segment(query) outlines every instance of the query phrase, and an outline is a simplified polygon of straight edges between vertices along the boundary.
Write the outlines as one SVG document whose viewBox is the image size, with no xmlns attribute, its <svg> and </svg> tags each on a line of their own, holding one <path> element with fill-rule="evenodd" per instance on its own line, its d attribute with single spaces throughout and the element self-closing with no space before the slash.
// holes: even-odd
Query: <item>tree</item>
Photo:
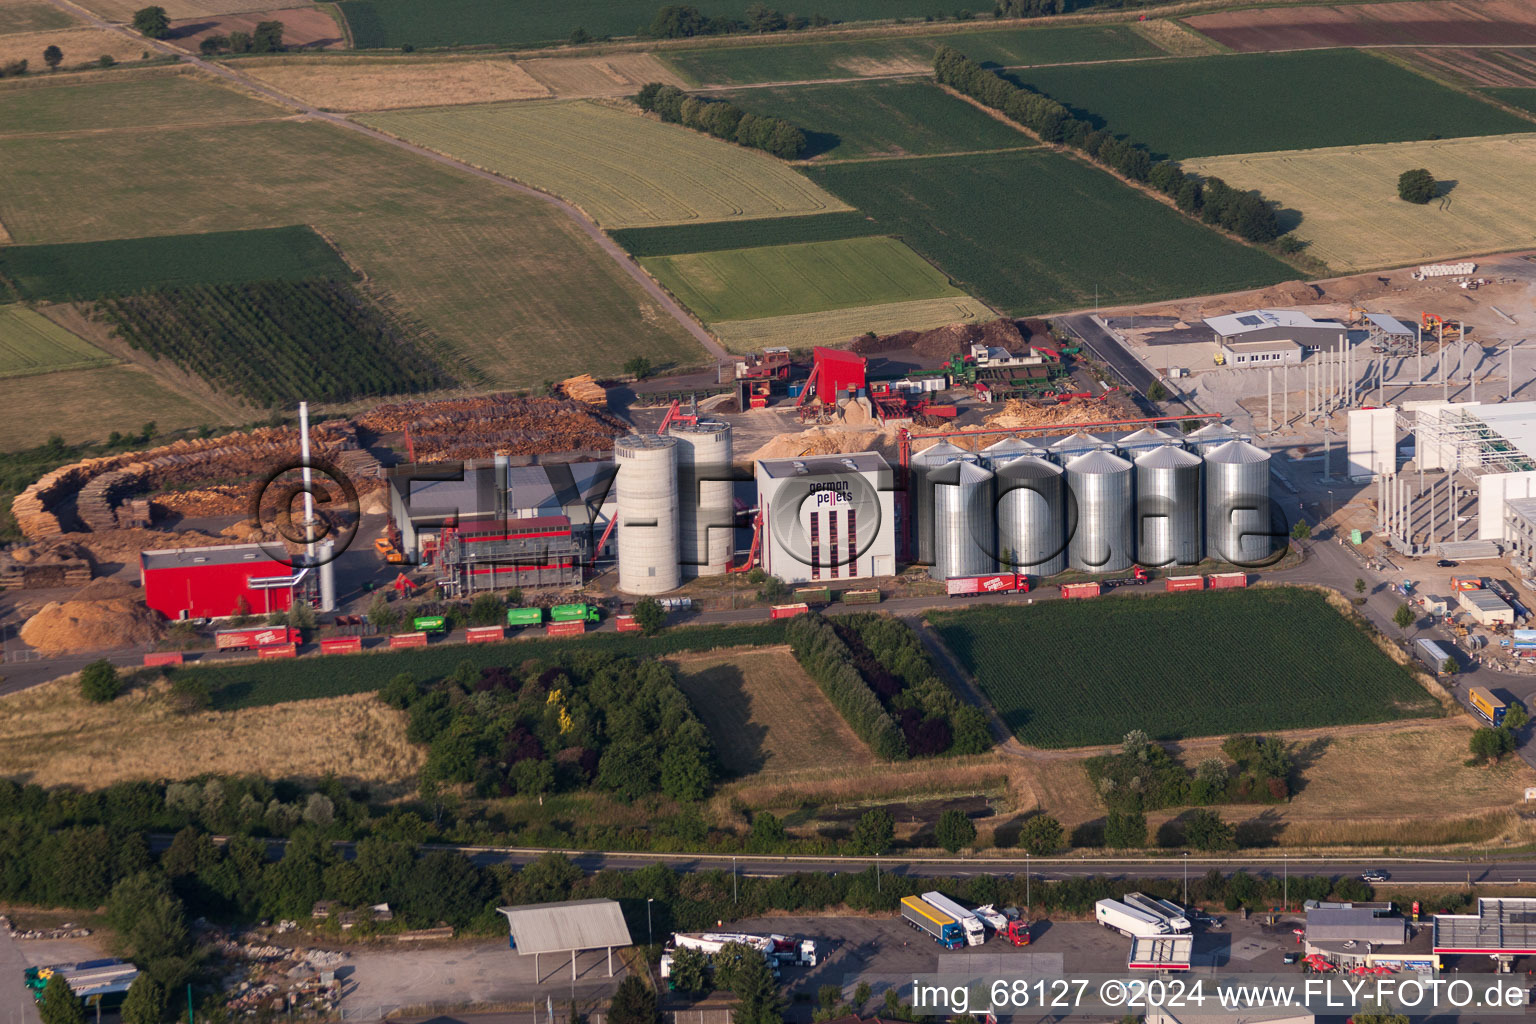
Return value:
<svg viewBox="0 0 1536 1024">
<path fill-rule="evenodd" d="M 483 593 L 476 596 L 471 603 L 468 613 L 470 624 L 477 626 L 489 626 L 504 625 L 506 620 L 506 602 L 494 593 Z"/>
<path fill-rule="evenodd" d="M 382 629 L 387 631 L 397 625 L 400 620 L 400 614 L 389 602 L 385 594 L 380 594 L 371 602 L 367 614 L 368 622 Z"/>
<path fill-rule="evenodd" d="M 638 975 L 630 974 L 621 982 L 612 999 L 607 1017 L 608 1024 L 660 1024 L 655 993 Z"/>
<path fill-rule="evenodd" d="M 258 23 L 255 27 L 252 39 L 252 51 L 258 53 L 271 53 L 282 52 L 285 48 L 283 41 L 284 23 L 278 20 L 266 20 Z"/>
<path fill-rule="evenodd" d="M 1367 589 L 1366 581 L 1362 578 L 1357 578 L 1354 584 L 1355 593 L 1363 595 Z"/>
<path fill-rule="evenodd" d="M 80 1000 L 73 992 L 61 973 L 55 973 L 49 979 L 44 989 L 39 1011 L 43 1024 L 86 1024 L 86 1016 Z"/>
<path fill-rule="evenodd" d="M 748 851 L 761 853 L 772 852 L 787 839 L 787 834 L 782 821 L 776 816 L 767 811 L 754 814 L 746 845 Z"/>
<path fill-rule="evenodd" d="M 164 875 L 142 872 L 119 882 L 112 890 L 107 902 L 107 918 L 115 932 L 118 951 L 127 958 L 144 963 L 181 956 L 189 950 L 191 945 L 183 904 L 173 893 Z"/>
<path fill-rule="evenodd" d="M 202 39 L 199 44 L 200 52 L 205 56 L 212 56 L 217 54 L 228 47 L 229 41 L 228 37 L 223 35 L 211 35 Z"/>
<path fill-rule="evenodd" d="M 1514 749 L 1514 738 L 1506 729 L 1481 728 L 1472 734 L 1469 743 L 1469 748 L 1473 758 L 1473 763 L 1480 761 L 1495 763 Z"/>
<path fill-rule="evenodd" d="M 1064 829 L 1058 820 L 1049 815 L 1037 814 L 1026 820 L 1021 830 L 1018 845 L 1034 856 L 1045 856 L 1056 852 L 1063 847 L 1065 839 Z"/>
<path fill-rule="evenodd" d="M 706 992 L 709 987 L 708 961 L 704 953 L 694 948 L 684 947 L 675 950 L 673 954 L 670 976 L 672 983 L 677 990 L 685 993 L 696 994 Z"/>
<path fill-rule="evenodd" d="M 1197 850 L 1208 851 L 1230 850 L 1236 848 L 1235 833 L 1234 826 L 1226 822 L 1215 812 L 1207 809 L 1197 809 L 1191 813 L 1185 824 L 1185 844 Z"/>
<path fill-rule="evenodd" d="M 935 828 L 936 839 L 940 846 L 952 854 L 956 853 L 961 849 L 973 845 L 977 835 L 977 830 L 967 815 L 961 810 L 952 808 L 943 811 Z"/>
<path fill-rule="evenodd" d="M 147 973 L 141 973 L 132 983 L 120 1011 L 121 1024 L 161 1024 L 165 1014 L 166 1000 L 164 989 Z"/>
<path fill-rule="evenodd" d="M 117 670 L 109 661 L 103 659 L 87 665 L 80 673 L 80 687 L 83 696 L 93 703 L 110 703 L 121 693 L 121 683 Z"/>
<path fill-rule="evenodd" d="M 133 29 L 150 38 L 159 39 L 169 34 L 170 21 L 164 8 L 159 6 L 150 6 L 138 10 L 134 13 L 131 25 Z"/>
<path fill-rule="evenodd" d="M 289 628 L 301 631 L 313 631 L 316 627 L 317 621 L 314 609 L 307 601 L 300 600 L 293 603 L 286 616 L 286 624 Z"/>
<path fill-rule="evenodd" d="M 882 808 L 876 808 L 864 814 L 855 825 L 849 840 L 849 849 L 852 854 L 862 856 L 872 856 L 880 854 L 890 847 L 894 839 L 894 822 L 890 814 Z"/>
<path fill-rule="evenodd" d="M 778 987 L 763 956 L 757 950 L 739 943 L 728 943 L 716 956 L 715 982 L 721 988 L 728 989 L 737 997 L 738 1005 L 733 1019 L 739 1024 L 775 1024 L 781 1020 Z"/>
<path fill-rule="evenodd" d="M 648 29 L 647 34 L 655 38 L 686 38 L 701 34 L 708 30 L 709 20 L 698 8 L 687 5 L 667 5 L 660 9 Z"/>
<path fill-rule="evenodd" d="M 1148 828 L 1145 816 L 1142 812 L 1132 811 L 1125 812 L 1111 811 L 1107 817 L 1104 833 L 1105 844 L 1111 848 L 1122 849 L 1140 848 L 1146 845 L 1148 834 Z"/>
<path fill-rule="evenodd" d="M 662 792 L 671 798 L 682 801 L 697 801 L 703 799 L 709 792 L 712 776 L 706 754 L 697 743 L 689 741 L 680 735 L 671 742 L 662 755 L 660 769 L 660 783 Z"/>
<path fill-rule="evenodd" d="M 250 53 L 254 45 L 251 34 L 244 31 L 237 30 L 230 33 L 228 39 L 228 48 L 233 53 Z"/>
<path fill-rule="evenodd" d="M 1166 400 L 1169 396 L 1166 388 L 1160 381 L 1154 381 L 1147 392 L 1147 398 L 1151 401 L 1157 402 Z"/>
<path fill-rule="evenodd" d="M 1420 168 L 1401 172 L 1397 185 L 1399 198 L 1404 201 L 1420 205 L 1427 204 L 1437 195 L 1439 186 L 1437 181 L 1427 169 Z"/>
<path fill-rule="evenodd" d="M 1459 667 L 1456 661 L 1451 657 L 1445 658 L 1440 667 L 1440 673 L 1449 676 L 1459 673 Z"/>
<path fill-rule="evenodd" d="M 1303 541 L 1311 538 L 1311 528 L 1305 519 L 1298 518 L 1293 525 L 1291 532 L 1291 537 L 1296 540 Z"/>
<path fill-rule="evenodd" d="M 1394 613 L 1393 618 L 1393 622 L 1400 630 L 1404 631 L 1416 621 L 1416 617 L 1410 606 L 1406 604 L 1401 604 Z"/>
<path fill-rule="evenodd" d="M 1502 728 L 1512 733 L 1517 732 L 1530 721 L 1530 716 L 1523 704 L 1518 701 L 1511 701 L 1508 705 L 1504 719 L 1502 723 Z"/>
<path fill-rule="evenodd" d="M 583 27 L 579 26 L 571 32 L 569 39 L 570 45 L 582 45 L 592 41 L 592 35 Z"/>
<path fill-rule="evenodd" d="M 56 45 L 50 45 L 43 51 L 43 59 L 50 71 L 56 71 L 58 67 L 62 62 L 63 58 L 62 50 Z"/>
<path fill-rule="evenodd" d="M 645 597 L 636 602 L 632 612 L 635 621 L 645 635 L 653 635 L 659 632 L 665 625 L 666 611 L 661 605 L 659 601 L 652 597 Z"/>
</svg>

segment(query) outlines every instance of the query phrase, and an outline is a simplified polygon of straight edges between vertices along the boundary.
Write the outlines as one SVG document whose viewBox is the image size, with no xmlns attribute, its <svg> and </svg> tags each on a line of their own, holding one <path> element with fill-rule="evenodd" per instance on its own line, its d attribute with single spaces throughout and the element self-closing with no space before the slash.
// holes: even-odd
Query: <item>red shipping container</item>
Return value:
<svg viewBox="0 0 1536 1024">
<path fill-rule="evenodd" d="M 808 613 L 810 609 L 808 605 L 804 603 L 786 605 L 772 606 L 770 610 L 770 619 L 778 619 L 792 617 Z"/>
<path fill-rule="evenodd" d="M 179 665 L 184 663 L 184 657 L 182 652 L 162 652 L 160 653 L 152 653 L 144 655 L 143 661 L 144 667 L 151 667 L 169 665 Z"/>
<path fill-rule="evenodd" d="M 1247 573 L 1226 573 L 1222 574 L 1211 574 L 1210 583 L 1212 589 L 1233 588 L 1245 588 L 1247 584 Z"/>
<path fill-rule="evenodd" d="M 320 650 L 322 654 L 353 653 L 362 651 L 361 637 L 354 636 L 352 637 L 329 638 L 320 640 Z"/>
<path fill-rule="evenodd" d="M 466 632 L 466 639 L 468 643 L 477 643 L 496 642 L 505 639 L 505 628 L 500 626 L 489 626 L 485 627 L 469 627 Z"/>
<path fill-rule="evenodd" d="M 1101 584 L 1094 582 L 1088 583 L 1078 583 L 1062 584 L 1060 588 L 1062 597 L 1066 599 L 1083 598 L 1099 596 L 1101 589 Z"/>
<path fill-rule="evenodd" d="M 1018 577 L 1011 573 L 955 577 L 946 579 L 946 591 L 949 596 L 967 596 L 986 593 L 1001 593 L 1015 591 L 1018 586 Z"/>
<path fill-rule="evenodd" d="M 618 615 L 616 619 L 617 631 L 624 632 L 640 631 L 641 627 L 635 619 L 633 615 Z"/>
<path fill-rule="evenodd" d="M 1167 592 L 1188 591 L 1199 591 L 1204 589 L 1205 585 L 1204 577 L 1199 575 L 1190 576 L 1170 576 L 1165 579 L 1165 588 Z"/>
<path fill-rule="evenodd" d="M 428 646 L 428 635 L 424 632 L 403 633 L 389 636 L 389 648 L 421 647 Z"/>
<path fill-rule="evenodd" d="M 258 649 L 258 658 L 296 658 L 298 653 L 296 643 L 285 643 L 265 646 Z"/>
<path fill-rule="evenodd" d="M 258 648 L 276 644 L 297 642 L 301 638 L 299 632 L 285 627 L 260 627 L 262 628 L 221 630 L 215 634 L 217 650 L 230 650 Z"/>
<path fill-rule="evenodd" d="M 582 620 L 574 620 L 570 621 L 556 622 L 549 623 L 546 627 L 546 636 L 552 636 L 578 635 L 585 632 L 586 623 Z"/>
</svg>

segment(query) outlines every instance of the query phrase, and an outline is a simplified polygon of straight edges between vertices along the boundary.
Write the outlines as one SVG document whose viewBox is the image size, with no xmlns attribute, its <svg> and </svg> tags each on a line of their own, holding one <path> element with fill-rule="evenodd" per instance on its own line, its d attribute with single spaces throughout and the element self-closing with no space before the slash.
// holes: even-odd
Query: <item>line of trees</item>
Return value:
<svg viewBox="0 0 1536 1024">
<path fill-rule="evenodd" d="M 820 13 L 805 17 L 784 13 L 759 2 L 746 7 L 746 21 L 728 17 L 708 16 L 692 5 L 667 5 L 660 8 L 645 33 L 653 38 L 668 39 L 747 32 L 768 33 L 822 27 L 834 24 L 834 20 Z M 590 37 L 577 39 L 573 34 L 573 41 L 586 42 Z"/>
<path fill-rule="evenodd" d="M 1274 208 L 1258 193 L 1235 190 L 1218 177 L 1204 179 L 1186 173 L 1172 160 L 1154 161 L 1144 145 L 1102 129 L 1095 129 L 1090 121 L 1074 116 L 1064 104 L 1042 93 L 1007 80 L 949 46 L 940 46 L 933 61 L 936 80 L 1003 114 L 1034 132 L 1044 141 L 1069 146 L 1131 180 L 1145 184 L 1173 200 L 1181 211 L 1234 233 L 1252 243 L 1274 242 L 1281 234 Z"/>
<path fill-rule="evenodd" d="M 287 50 L 283 40 L 284 24 L 278 20 L 267 20 L 258 23 L 250 33 L 237 30 L 226 35 L 214 35 L 206 37 L 199 43 L 200 50 L 206 57 L 225 52 L 238 54 L 245 53 L 275 53 Z"/>
<path fill-rule="evenodd" d="M 887 760 L 905 759 L 910 755 L 906 741 L 900 728 L 859 672 L 853 653 L 825 618 L 814 613 L 798 616 L 791 620 L 786 635 L 794 656 L 853 730 L 877 756 Z"/>
<path fill-rule="evenodd" d="M 783 118 L 748 113 L 730 102 L 688 95 L 674 86 L 651 81 L 633 99 L 643 110 L 655 113 L 664 121 L 679 124 L 743 146 L 762 150 L 782 159 L 796 159 L 804 152 L 807 142 L 804 131 Z"/>
<path fill-rule="evenodd" d="M 1215 756 L 1203 759 L 1191 773 L 1139 729 L 1126 734 L 1120 752 L 1088 759 L 1085 768 L 1102 802 L 1111 813 L 1135 813 L 1167 807 L 1190 805 L 1202 806 L 1226 802 L 1279 802 L 1290 798 L 1294 761 L 1283 739 L 1235 735 L 1224 741 L 1222 750 L 1227 760 Z M 1110 841 L 1111 846 L 1145 845 Z"/>
</svg>

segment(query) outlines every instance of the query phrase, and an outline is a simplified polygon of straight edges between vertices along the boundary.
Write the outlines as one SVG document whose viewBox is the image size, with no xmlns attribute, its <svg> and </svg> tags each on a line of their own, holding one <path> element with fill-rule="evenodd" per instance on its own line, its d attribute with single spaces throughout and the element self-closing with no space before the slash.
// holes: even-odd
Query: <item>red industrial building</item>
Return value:
<svg viewBox="0 0 1536 1024">
<path fill-rule="evenodd" d="M 805 383 L 800 404 L 812 395 L 824 405 L 833 405 L 845 398 L 853 397 L 861 390 L 867 388 L 867 359 L 850 351 L 822 347 L 818 346 L 813 349 L 814 362 L 811 374 Z"/>
<path fill-rule="evenodd" d="M 141 553 L 141 579 L 147 606 L 169 619 L 220 617 L 244 613 L 255 614 L 289 610 L 306 573 L 272 559 L 262 545 L 242 544 L 145 551 Z"/>
</svg>

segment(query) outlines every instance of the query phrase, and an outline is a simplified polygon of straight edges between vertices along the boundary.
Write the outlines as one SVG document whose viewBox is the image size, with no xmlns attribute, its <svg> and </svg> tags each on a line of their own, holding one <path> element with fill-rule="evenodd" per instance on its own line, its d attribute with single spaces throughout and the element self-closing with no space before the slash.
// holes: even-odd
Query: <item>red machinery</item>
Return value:
<svg viewBox="0 0 1536 1024">
<path fill-rule="evenodd" d="M 749 571 L 756 566 L 760 554 L 762 523 L 761 510 L 755 512 L 753 519 L 753 534 L 751 544 L 747 556 L 740 565 L 726 568 L 728 573 L 740 573 Z"/>
<path fill-rule="evenodd" d="M 1123 586 L 1144 585 L 1150 580 L 1149 572 L 1139 565 L 1135 565 L 1131 576 L 1106 580 L 1102 581 L 1102 586 L 1106 589 L 1111 589 Z"/>
<path fill-rule="evenodd" d="M 699 418 L 696 410 L 690 413 L 682 413 L 679 399 L 674 399 L 663 420 L 656 431 L 657 435 L 664 435 L 671 423 L 697 424 Z"/>
<path fill-rule="evenodd" d="M 858 354 L 847 351 L 816 346 L 813 351 L 813 368 L 796 403 L 796 407 L 800 408 L 814 391 L 816 399 L 823 405 L 833 405 L 848 392 L 867 388 L 867 360 Z"/>
</svg>

